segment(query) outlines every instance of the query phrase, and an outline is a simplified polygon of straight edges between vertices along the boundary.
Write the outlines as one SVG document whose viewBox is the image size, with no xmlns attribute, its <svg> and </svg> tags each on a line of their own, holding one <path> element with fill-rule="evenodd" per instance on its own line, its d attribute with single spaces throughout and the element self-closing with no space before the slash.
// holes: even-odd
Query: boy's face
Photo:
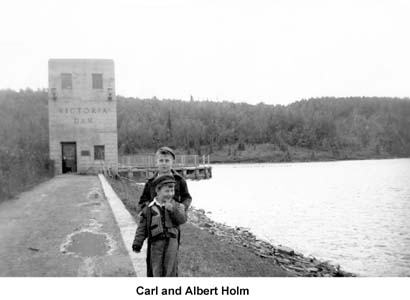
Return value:
<svg viewBox="0 0 410 300">
<path fill-rule="evenodd" d="M 158 201 L 162 203 L 168 201 L 172 199 L 175 193 L 174 188 L 174 184 L 169 184 L 163 186 L 158 189 L 157 190 L 157 197 Z"/>
<path fill-rule="evenodd" d="M 172 155 L 168 154 L 158 154 L 156 158 L 156 165 L 157 163 L 158 171 L 161 173 L 169 173 L 172 167 L 173 162 L 173 158 Z"/>
</svg>

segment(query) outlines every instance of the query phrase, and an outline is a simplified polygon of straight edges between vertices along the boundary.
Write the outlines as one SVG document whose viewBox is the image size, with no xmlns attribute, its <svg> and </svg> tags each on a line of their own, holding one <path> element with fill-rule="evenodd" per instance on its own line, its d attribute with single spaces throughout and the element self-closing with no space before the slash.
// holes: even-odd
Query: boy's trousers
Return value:
<svg viewBox="0 0 410 300">
<path fill-rule="evenodd" d="M 178 251 L 178 239 L 170 237 L 171 238 L 167 238 L 156 240 L 151 243 L 151 263 L 153 275 L 155 277 L 174 277 L 178 276 L 177 272 L 178 262 L 178 257 L 177 259 Z"/>
</svg>

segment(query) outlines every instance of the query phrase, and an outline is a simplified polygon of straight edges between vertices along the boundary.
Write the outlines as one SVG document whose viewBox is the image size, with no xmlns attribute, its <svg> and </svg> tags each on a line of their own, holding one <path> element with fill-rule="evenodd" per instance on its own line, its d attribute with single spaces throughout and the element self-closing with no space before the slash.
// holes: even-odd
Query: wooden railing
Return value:
<svg viewBox="0 0 410 300">
<path fill-rule="evenodd" d="M 127 167 L 148 168 L 155 168 L 156 164 L 155 155 L 126 155 L 124 156 L 119 156 L 118 162 L 120 167 Z M 174 168 L 183 167 L 196 167 L 202 164 L 203 165 L 210 164 L 210 159 L 209 155 L 197 156 L 199 155 L 177 155 L 173 164 Z"/>
<path fill-rule="evenodd" d="M 104 161 L 101 161 L 100 164 L 100 173 L 104 174 L 106 176 L 112 177 L 114 175 L 110 167 L 107 166 Z"/>
</svg>

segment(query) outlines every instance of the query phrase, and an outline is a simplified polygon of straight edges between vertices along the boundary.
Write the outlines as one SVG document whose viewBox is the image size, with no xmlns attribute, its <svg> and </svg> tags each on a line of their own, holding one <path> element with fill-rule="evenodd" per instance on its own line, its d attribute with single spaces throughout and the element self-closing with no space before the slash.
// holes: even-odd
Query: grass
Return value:
<svg viewBox="0 0 410 300">
<path fill-rule="evenodd" d="M 222 237 L 216 236 L 205 230 L 199 228 L 194 224 L 188 221 L 187 223 L 181 226 L 182 234 L 179 255 L 179 276 L 186 277 L 280 277 L 291 276 L 287 272 L 282 269 L 270 258 L 263 258 L 258 256 L 249 250 Z M 142 191 L 142 186 L 118 180 L 110 180 L 111 185 L 133 217 L 136 219 L 138 212 L 137 203 Z"/>
<path fill-rule="evenodd" d="M 19 151 L 15 151 L 6 150 L 0 146 L 0 203 L 3 201 L 12 199 L 17 195 L 54 176 L 53 162 L 49 159 L 48 154 L 40 154 L 32 153 L 23 150 Z"/>
<path fill-rule="evenodd" d="M 48 180 L 54 176 L 51 174 L 47 174 L 43 175 L 32 176 L 28 183 L 22 184 L 19 179 L 9 179 L 11 178 L 3 179 L 0 175 L 0 181 L 2 185 L 0 188 L 0 203 L 4 201 L 11 200 L 21 193 L 29 190 L 35 186 L 39 185 L 39 184 Z"/>
</svg>

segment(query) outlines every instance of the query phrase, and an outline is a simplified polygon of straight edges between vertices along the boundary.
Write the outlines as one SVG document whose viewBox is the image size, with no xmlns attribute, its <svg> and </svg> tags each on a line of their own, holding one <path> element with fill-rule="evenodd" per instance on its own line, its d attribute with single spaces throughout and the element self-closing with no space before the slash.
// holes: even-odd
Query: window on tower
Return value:
<svg viewBox="0 0 410 300">
<path fill-rule="evenodd" d="M 93 73 L 92 76 L 92 88 L 95 89 L 103 89 L 103 74 L 101 73 Z"/>
<path fill-rule="evenodd" d="M 105 146 L 103 145 L 95 145 L 94 148 L 94 160 L 104 160 L 105 158 Z"/>
<path fill-rule="evenodd" d="M 61 88 L 64 89 L 72 89 L 72 74 L 70 73 L 61 73 Z"/>
</svg>

